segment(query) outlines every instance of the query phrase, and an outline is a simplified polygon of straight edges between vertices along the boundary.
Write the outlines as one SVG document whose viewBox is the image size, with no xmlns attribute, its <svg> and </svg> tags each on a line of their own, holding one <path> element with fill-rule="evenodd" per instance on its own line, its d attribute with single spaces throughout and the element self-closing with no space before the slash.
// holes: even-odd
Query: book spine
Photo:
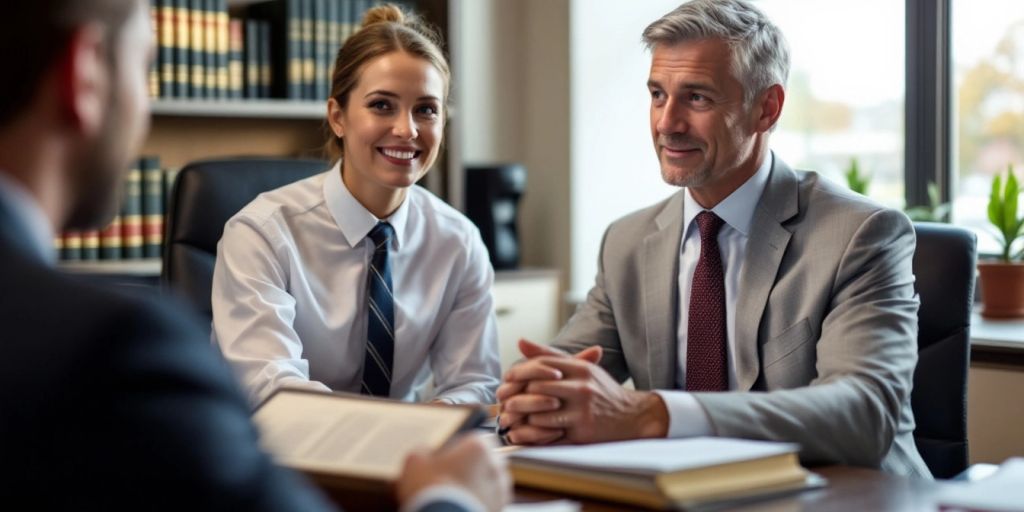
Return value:
<svg viewBox="0 0 1024 512">
<path fill-rule="evenodd" d="M 64 233 L 59 233 L 54 236 L 53 245 L 54 251 L 58 259 L 62 260 L 66 258 L 64 258 Z"/>
<path fill-rule="evenodd" d="M 174 40 L 175 52 L 176 88 L 176 97 L 183 98 L 190 97 L 191 87 L 189 58 L 191 44 L 188 0 L 174 0 L 174 22 L 176 27 Z"/>
<path fill-rule="evenodd" d="M 342 25 L 341 39 L 342 46 L 347 40 L 354 33 L 358 23 L 356 20 L 356 0 L 343 0 L 341 11 L 342 11 Z"/>
<path fill-rule="evenodd" d="M 172 0 L 158 0 L 157 7 L 159 14 L 158 18 L 160 23 L 158 46 L 160 69 L 160 85 L 162 97 L 176 97 L 175 76 L 175 17 L 176 13 Z"/>
<path fill-rule="evenodd" d="M 329 37 L 328 32 L 330 24 L 330 14 L 327 8 L 328 0 L 315 0 L 314 5 L 315 53 L 316 59 L 315 66 L 314 91 L 313 99 L 322 101 L 327 98 L 329 58 Z"/>
<path fill-rule="evenodd" d="M 141 158 L 140 165 L 142 177 L 143 237 L 143 257 L 148 258 L 157 258 L 161 256 L 165 209 L 163 185 L 163 174 L 160 168 L 159 158 L 154 156 L 145 156 Z"/>
<path fill-rule="evenodd" d="M 237 99 L 242 97 L 245 83 L 244 74 L 244 66 L 243 51 L 244 47 L 243 28 L 243 24 L 242 20 L 232 18 L 229 22 L 229 56 L 228 69 L 230 98 Z"/>
<path fill-rule="evenodd" d="M 68 261 L 77 261 L 82 259 L 82 239 L 80 231 L 68 230 L 63 234 L 63 242 L 62 259 Z"/>
<path fill-rule="evenodd" d="M 187 0 L 190 36 L 189 45 L 190 78 L 189 97 L 194 98 L 201 98 L 205 96 L 205 77 L 204 60 L 205 42 L 203 30 L 203 21 L 202 0 Z"/>
<path fill-rule="evenodd" d="M 204 84 L 205 98 L 217 98 L 219 94 L 218 85 L 218 44 L 216 0 L 203 0 L 202 5 L 204 60 Z"/>
<path fill-rule="evenodd" d="M 300 0 L 301 24 L 302 29 L 301 40 L 302 67 L 301 90 L 301 97 L 304 99 L 312 99 L 316 96 L 314 92 L 315 78 L 315 32 L 313 0 Z"/>
<path fill-rule="evenodd" d="M 341 37 L 340 33 L 341 29 L 341 19 L 340 8 L 341 0 L 327 0 L 326 8 L 327 12 L 326 42 L 327 52 L 326 90 L 325 99 L 329 96 L 336 57 L 338 51 L 340 47 Z"/>
<path fill-rule="evenodd" d="M 288 69 L 286 78 L 287 90 L 287 99 L 302 99 L 302 55 L 301 51 L 302 23 L 299 0 L 286 0 L 286 13 L 287 33 L 286 40 Z"/>
<path fill-rule="evenodd" d="M 82 241 L 81 256 L 82 260 L 89 261 L 94 261 L 99 259 L 99 231 L 94 229 L 82 231 L 81 236 Z"/>
<path fill-rule="evenodd" d="M 260 71 L 259 82 L 259 97 L 268 98 L 272 96 L 272 92 L 274 88 L 275 77 L 279 78 L 285 76 L 282 74 L 275 75 L 272 65 L 271 30 L 271 26 L 269 22 L 262 21 L 258 23 L 259 67 Z"/>
<path fill-rule="evenodd" d="M 113 218 L 108 226 L 100 231 L 100 259 L 105 260 L 118 260 L 122 259 L 122 252 L 121 219 L 119 214 Z"/>
<path fill-rule="evenodd" d="M 149 95 L 153 98 L 158 98 L 161 94 L 161 74 L 162 70 L 160 64 L 161 52 L 158 50 L 155 57 L 150 64 L 148 75 Z M 159 6 L 158 0 L 149 0 L 152 33 L 158 48 L 161 40 L 160 33 L 162 26 L 160 18 L 161 14 Z"/>
<path fill-rule="evenodd" d="M 245 98 L 256 98 L 260 97 L 261 72 L 260 45 L 259 36 L 260 38 L 259 21 L 252 19 L 246 19 L 244 22 L 245 32 L 244 30 L 245 43 L 244 47 L 245 59 Z"/>
<path fill-rule="evenodd" d="M 134 168 L 129 171 L 124 182 L 124 193 L 121 212 L 123 254 L 125 259 L 141 259 L 143 254 L 141 174 L 136 161 Z"/>
<path fill-rule="evenodd" d="M 227 0 L 216 0 L 216 12 L 217 52 L 217 83 L 218 97 L 223 99 L 231 97 L 229 60 L 230 50 L 230 43 L 229 20 L 227 8 Z"/>
<path fill-rule="evenodd" d="M 165 195 L 164 200 L 164 204 L 167 206 L 171 205 L 175 185 L 178 174 L 180 170 L 179 168 L 168 168 L 163 171 L 164 183 L 164 191 Z"/>
</svg>

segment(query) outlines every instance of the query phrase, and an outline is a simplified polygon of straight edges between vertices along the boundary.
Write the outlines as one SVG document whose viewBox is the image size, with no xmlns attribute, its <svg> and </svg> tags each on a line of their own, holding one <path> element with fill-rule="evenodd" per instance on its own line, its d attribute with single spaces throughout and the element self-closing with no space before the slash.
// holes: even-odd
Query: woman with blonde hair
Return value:
<svg viewBox="0 0 1024 512">
<path fill-rule="evenodd" d="M 329 150 L 335 163 L 329 171 L 261 195 L 227 222 L 219 247 L 213 282 L 213 336 L 256 404 L 281 386 L 347 391 L 410 401 L 429 399 L 451 403 L 493 403 L 500 372 L 492 297 L 493 271 L 478 231 L 463 215 L 415 183 L 431 168 L 440 153 L 451 73 L 433 31 L 391 4 L 372 8 L 365 15 L 362 26 L 337 53 L 328 102 Z M 433 376 L 433 395 L 422 396 Z"/>
</svg>

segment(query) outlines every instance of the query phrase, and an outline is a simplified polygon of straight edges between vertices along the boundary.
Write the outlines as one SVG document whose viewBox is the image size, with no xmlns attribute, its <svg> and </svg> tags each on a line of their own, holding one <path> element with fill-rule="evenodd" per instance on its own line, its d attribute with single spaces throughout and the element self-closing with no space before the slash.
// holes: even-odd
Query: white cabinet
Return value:
<svg viewBox="0 0 1024 512">
<path fill-rule="evenodd" d="M 518 339 L 523 338 L 540 343 L 547 343 L 558 333 L 559 277 L 557 271 L 551 270 L 517 270 L 496 272 L 494 292 L 502 371 L 507 370 L 512 363 L 521 358 L 517 345 Z"/>
</svg>

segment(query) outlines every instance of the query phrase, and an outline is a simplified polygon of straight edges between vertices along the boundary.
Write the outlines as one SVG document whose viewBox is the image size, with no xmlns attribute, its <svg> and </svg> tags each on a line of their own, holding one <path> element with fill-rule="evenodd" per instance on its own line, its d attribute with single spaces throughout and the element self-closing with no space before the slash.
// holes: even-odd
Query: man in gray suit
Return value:
<svg viewBox="0 0 1024 512">
<path fill-rule="evenodd" d="M 664 180 L 684 188 L 665 201 L 613 222 L 603 238 L 596 281 L 586 301 L 555 340 L 554 346 L 577 356 L 521 341 L 526 360 L 511 369 L 497 395 L 502 402 L 501 432 L 508 441 L 522 444 L 581 443 L 647 437 L 711 435 L 799 442 L 803 461 L 878 467 L 893 473 L 931 477 L 914 444 L 910 392 L 916 360 L 917 308 L 911 264 L 916 239 L 909 219 L 807 172 L 795 172 L 768 149 L 768 138 L 782 111 L 790 58 L 782 33 L 759 10 L 743 0 L 693 0 L 649 25 L 642 36 L 653 55 L 648 84 L 651 96 L 651 129 Z M 627 390 L 619 384 L 631 377 L 638 391 Z"/>
</svg>

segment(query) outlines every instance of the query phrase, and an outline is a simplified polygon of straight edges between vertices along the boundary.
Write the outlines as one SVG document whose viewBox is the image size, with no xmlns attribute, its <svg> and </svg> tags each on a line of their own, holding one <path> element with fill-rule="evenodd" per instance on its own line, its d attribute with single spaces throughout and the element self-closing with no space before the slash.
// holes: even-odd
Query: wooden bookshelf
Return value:
<svg viewBox="0 0 1024 512">
<path fill-rule="evenodd" d="M 150 277 L 159 276 L 161 271 L 161 259 L 156 258 L 152 259 L 111 261 L 60 261 L 57 268 L 70 273 L 79 274 L 118 275 Z"/>
<path fill-rule="evenodd" d="M 326 136 L 326 100 L 253 99 L 249 98 L 225 99 L 151 98 L 151 118 L 150 129 L 140 154 L 158 156 L 162 168 L 181 168 L 191 162 L 213 158 L 250 157 L 289 157 L 323 159 Z M 60 262 L 60 268 L 72 273 L 140 277 L 150 278 L 160 275 L 161 259 L 148 260 L 82 261 Z M 455 144 L 448 130 L 448 139 L 439 160 L 421 183 L 439 196 L 450 200 L 447 176 L 453 164 L 449 147 Z M 416 0 L 413 7 L 448 38 L 450 0 Z M 229 11 L 233 16 L 240 15 L 247 5 L 263 0 L 228 0 Z"/>
<path fill-rule="evenodd" d="M 151 110 L 153 115 L 159 117 L 226 118 L 245 119 L 249 118 L 307 120 L 323 120 L 326 115 L 326 102 L 314 101 L 300 101 L 276 99 L 194 100 L 184 99 L 156 99 L 152 101 Z"/>
</svg>

